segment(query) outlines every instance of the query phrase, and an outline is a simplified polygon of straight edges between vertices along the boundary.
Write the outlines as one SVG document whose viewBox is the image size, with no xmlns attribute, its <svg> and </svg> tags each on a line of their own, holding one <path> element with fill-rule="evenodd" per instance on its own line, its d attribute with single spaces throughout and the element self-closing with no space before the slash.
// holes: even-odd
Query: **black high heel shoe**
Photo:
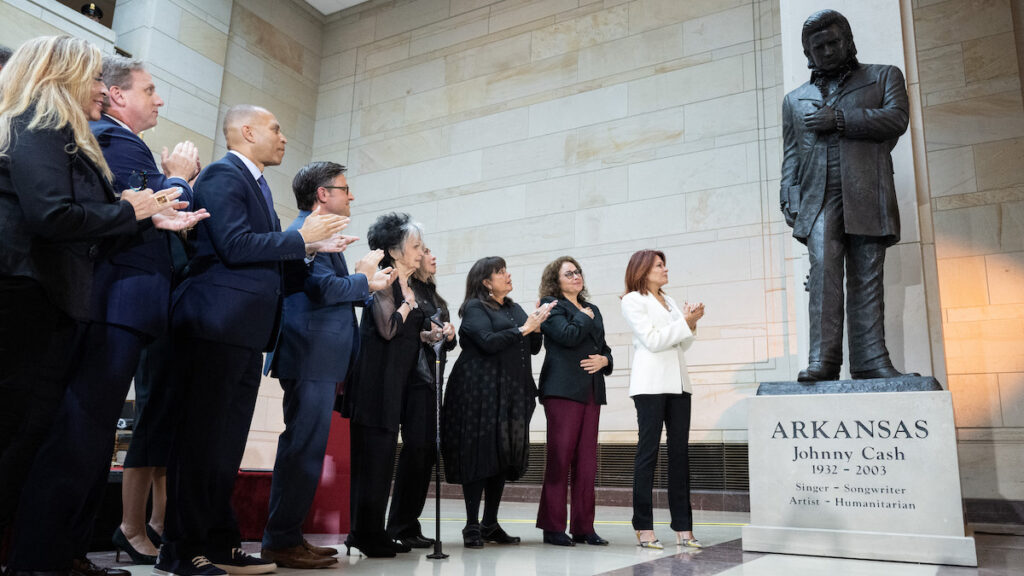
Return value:
<svg viewBox="0 0 1024 576">
<path fill-rule="evenodd" d="M 156 565 L 157 557 L 153 555 L 148 555 L 140 552 L 133 547 L 118 525 L 112 537 L 112 541 L 116 550 L 115 560 L 120 563 L 120 555 L 122 551 L 128 554 L 134 564 L 143 565 Z"/>
<path fill-rule="evenodd" d="M 359 539 L 354 539 L 349 534 L 344 543 L 346 550 L 346 556 L 351 556 L 354 549 L 358 555 L 365 556 L 369 558 L 391 558 L 398 554 L 393 542 L 386 540 L 373 540 L 364 542 Z"/>
<path fill-rule="evenodd" d="M 161 534 L 156 531 L 157 530 L 147 523 L 146 526 L 147 537 L 148 537 L 155 547 L 159 549 L 163 543 Z"/>
</svg>

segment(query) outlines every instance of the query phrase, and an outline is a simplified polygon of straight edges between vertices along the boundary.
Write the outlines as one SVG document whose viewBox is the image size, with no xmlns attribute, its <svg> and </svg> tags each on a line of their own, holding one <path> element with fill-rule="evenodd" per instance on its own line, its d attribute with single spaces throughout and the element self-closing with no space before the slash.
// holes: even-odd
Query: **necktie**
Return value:
<svg viewBox="0 0 1024 576">
<path fill-rule="evenodd" d="M 274 204 L 271 191 L 265 178 L 262 174 L 257 181 L 267 205 L 269 213 L 272 218 L 275 213 L 274 208 Z"/>
</svg>

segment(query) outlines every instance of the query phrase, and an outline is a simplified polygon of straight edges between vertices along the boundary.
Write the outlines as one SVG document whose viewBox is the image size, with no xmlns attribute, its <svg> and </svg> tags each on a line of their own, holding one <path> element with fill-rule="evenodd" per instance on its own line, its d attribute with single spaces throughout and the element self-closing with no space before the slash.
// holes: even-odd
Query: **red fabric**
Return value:
<svg viewBox="0 0 1024 576">
<path fill-rule="evenodd" d="M 349 529 L 349 493 L 351 474 L 349 454 L 349 423 L 334 411 L 321 479 L 314 501 L 303 528 L 304 532 L 310 534 L 347 534 Z M 272 471 L 239 471 L 232 499 L 242 539 L 249 541 L 261 541 L 269 513 L 269 497 L 272 480 Z"/>
</svg>

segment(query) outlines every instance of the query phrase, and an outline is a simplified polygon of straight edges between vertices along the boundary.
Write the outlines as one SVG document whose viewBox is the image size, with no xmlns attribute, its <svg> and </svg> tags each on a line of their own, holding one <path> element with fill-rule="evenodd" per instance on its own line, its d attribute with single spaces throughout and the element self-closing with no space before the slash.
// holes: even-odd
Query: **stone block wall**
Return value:
<svg viewBox="0 0 1024 576">
<path fill-rule="evenodd" d="M 371 1 L 329 18 L 325 29 L 314 157 L 348 163 L 354 196 L 352 232 L 361 236 L 379 213 L 406 210 L 425 225 L 427 243 L 438 257 L 440 290 L 456 307 L 463 297 L 466 271 L 479 256 L 500 255 L 507 259 L 516 290 L 510 295 L 531 310 L 544 264 L 567 253 L 580 260 L 593 301 L 602 309 L 616 362 L 601 426 L 602 441 L 635 441 L 635 414 L 627 393 L 631 339 L 618 308 L 626 261 L 637 248 L 664 249 L 670 269 L 670 292 L 679 301 L 704 301 L 709 309 L 689 356 L 695 385 L 694 439 L 698 441 L 745 441 L 746 416 L 742 399 L 753 394 L 759 380 L 784 378 L 795 367 L 784 303 L 785 273 L 782 243 L 788 241 L 777 213 L 778 150 L 777 7 L 762 1 L 496 1 L 420 0 L 413 2 Z M 533 429 L 536 440 L 543 439 L 544 418 L 538 410 Z M 361 242 L 348 249 L 356 256 L 367 248 Z"/>
</svg>

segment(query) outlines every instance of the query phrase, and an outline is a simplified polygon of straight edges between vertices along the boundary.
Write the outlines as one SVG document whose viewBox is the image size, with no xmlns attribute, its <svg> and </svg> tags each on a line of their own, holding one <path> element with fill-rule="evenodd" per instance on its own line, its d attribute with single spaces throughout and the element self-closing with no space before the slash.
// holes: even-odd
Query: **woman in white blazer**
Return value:
<svg viewBox="0 0 1024 576">
<path fill-rule="evenodd" d="M 633 356 L 630 379 L 630 394 L 636 407 L 639 435 L 635 463 L 632 524 L 636 531 L 639 547 L 663 549 L 653 530 L 652 491 L 662 429 L 667 428 L 668 468 L 668 494 L 672 528 L 676 533 L 677 545 L 696 548 L 703 547 L 693 535 L 689 485 L 688 444 L 692 391 L 684 353 L 694 341 L 697 321 L 704 315 L 704 304 L 678 306 L 663 290 L 669 279 L 664 252 L 652 250 L 641 250 L 632 255 L 627 267 L 625 279 L 626 291 L 621 300 L 622 313 L 633 332 Z"/>
</svg>

